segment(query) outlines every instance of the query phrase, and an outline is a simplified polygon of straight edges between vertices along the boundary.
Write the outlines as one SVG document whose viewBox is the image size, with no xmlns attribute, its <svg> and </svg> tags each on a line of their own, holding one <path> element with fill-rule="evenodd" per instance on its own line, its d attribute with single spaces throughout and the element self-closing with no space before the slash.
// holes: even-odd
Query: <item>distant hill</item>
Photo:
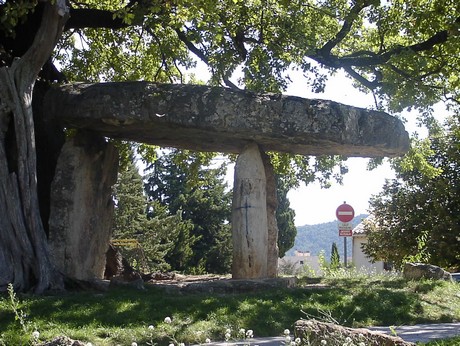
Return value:
<svg viewBox="0 0 460 346">
<path fill-rule="evenodd" d="M 327 261 L 330 257 L 331 249 L 333 242 L 336 242 L 341 258 L 343 258 L 344 243 L 344 239 L 338 235 L 338 221 L 330 222 L 312 225 L 297 226 L 297 234 L 294 245 L 286 254 L 288 256 L 293 256 L 295 250 L 306 252 L 309 251 L 313 257 L 319 255 L 320 251 L 324 250 Z M 358 224 L 369 215 L 366 214 L 360 214 L 353 219 L 352 224 L 354 228 Z M 347 240 L 347 256 L 351 257 L 351 239 L 350 236 Z"/>
</svg>

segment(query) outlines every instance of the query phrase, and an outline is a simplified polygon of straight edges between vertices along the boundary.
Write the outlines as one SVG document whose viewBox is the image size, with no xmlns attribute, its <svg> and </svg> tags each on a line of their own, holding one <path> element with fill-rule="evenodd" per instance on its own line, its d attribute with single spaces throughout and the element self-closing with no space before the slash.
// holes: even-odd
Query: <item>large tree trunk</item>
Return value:
<svg viewBox="0 0 460 346">
<path fill-rule="evenodd" d="M 58 0 L 53 6 L 50 1 L 46 3 L 41 25 L 30 48 L 21 59 L 15 60 L 11 66 L 0 68 L 0 264 L 0 291 L 4 291 L 9 283 L 13 284 L 15 290 L 22 291 L 32 290 L 37 293 L 62 287 L 62 279 L 51 262 L 46 237 L 40 216 L 37 192 L 36 153 L 32 105 L 32 95 L 35 81 L 41 68 L 50 56 L 57 40 L 61 34 L 68 11 L 64 1 Z"/>
</svg>

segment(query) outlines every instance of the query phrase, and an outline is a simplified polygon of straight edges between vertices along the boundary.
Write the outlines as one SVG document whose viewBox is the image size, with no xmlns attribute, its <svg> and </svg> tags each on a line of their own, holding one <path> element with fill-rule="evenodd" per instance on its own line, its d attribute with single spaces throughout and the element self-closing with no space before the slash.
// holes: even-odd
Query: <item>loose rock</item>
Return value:
<svg viewBox="0 0 460 346">
<path fill-rule="evenodd" d="M 38 346 L 86 346 L 86 344 L 82 342 L 77 340 L 73 340 L 65 336 L 59 336 L 52 340 L 44 343 L 42 343 Z"/>
<path fill-rule="evenodd" d="M 450 273 L 439 267 L 434 265 L 421 263 L 407 263 L 404 265 L 403 274 L 404 278 L 411 280 L 429 279 L 440 280 L 452 281 L 452 276 Z"/>
<path fill-rule="evenodd" d="M 300 320 L 295 323 L 295 336 L 302 340 L 302 345 L 316 346 L 327 345 L 333 345 L 354 344 L 358 345 L 363 342 L 367 346 L 415 346 L 415 344 L 404 340 L 398 337 L 392 336 L 362 328 L 357 329 L 344 327 L 333 323 L 322 322 L 312 319 L 310 320 Z"/>
</svg>

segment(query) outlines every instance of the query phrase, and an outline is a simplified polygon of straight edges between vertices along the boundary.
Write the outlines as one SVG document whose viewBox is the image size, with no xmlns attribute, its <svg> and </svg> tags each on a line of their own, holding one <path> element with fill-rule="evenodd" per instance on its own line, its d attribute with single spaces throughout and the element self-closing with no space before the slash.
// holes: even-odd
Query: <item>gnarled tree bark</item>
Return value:
<svg viewBox="0 0 460 346">
<path fill-rule="evenodd" d="M 68 12 L 65 1 L 57 0 L 54 4 L 46 2 L 40 27 L 31 46 L 21 59 L 15 60 L 10 67 L 0 68 L 0 237 L 0 291 L 4 291 L 9 283 L 13 284 L 15 290 L 22 291 L 32 290 L 36 293 L 41 293 L 45 290 L 63 288 L 63 280 L 51 262 L 45 233 L 40 215 L 37 191 L 36 151 L 32 105 L 32 97 L 35 81 L 42 66 L 48 60 L 57 41 L 61 34 Z"/>
</svg>

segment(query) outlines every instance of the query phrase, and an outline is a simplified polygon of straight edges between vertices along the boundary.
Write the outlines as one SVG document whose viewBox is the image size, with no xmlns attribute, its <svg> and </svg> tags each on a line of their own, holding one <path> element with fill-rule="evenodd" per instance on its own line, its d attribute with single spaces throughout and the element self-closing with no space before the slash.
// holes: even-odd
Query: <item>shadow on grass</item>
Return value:
<svg viewBox="0 0 460 346">
<path fill-rule="evenodd" d="M 389 325 L 412 324 L 418 321 L 416 316 L 423 312 L 423 308 L 416 294 L 409 293 L 404 291 L 393 291 L 381 288 L 375 288 L 362 291 L 354 295 L 349 305 L 343 307 L 344 313 L 348 312 L 355 325 L 369 324 L 378 325 Z"/>
<path fill-rule="evenodd" d="M 399 280 L 382 282 L 374 281 L 365 283 L 354 280 L 340 280 L 330 283 L 330 288 L 302 288 L 269 290 L 243 294 L 192 294 L 168 293 L 158 288 L 150 287 L 144 291 L 118 289 L 103 293 L 72 293 L 60 296 L 36 297 L 20 297 L 24 311 L 43 329 L 49 324 L 59 324 L 70 329 L 76 329 L 88 326 L 95 328 L 100 327 L 104 329 L 135 327 L 161 324 L 167 315 L 179 322 L 178 331 L 179 335 L 187 329 L 200 328 L 203 321 L 207 321 L 211 326 L 214 337 L 223 339 L 224 330 L 229 327 L 235 329 L 240 328 L 253 329 L 256 337 L 282 335 L 284 328 L 291 328 L 296 321 L 303 318 L 332 319 L 346 326 L 387 325 L 412 324 L 430 320 L 425 314 L 419 293 L 435 289 L 437 284 L 423 283 L 406 287 L 407 283 Z M 1 312 L 0 329 L 7 330 L 18 324 L 12 311 Z M 447 320 L 446 316 L 441 317 Z"/>
<path fill-rule="evenodd" d="M 423 294 L 428 293 L 442 286 L 443 284 L 444 283 L 440 280 L 424 280 L 426 281 L 421 281 L 419 282 L 415 281 L 411 281 L 409 286 L 414 292 Z"/>
</svg>

